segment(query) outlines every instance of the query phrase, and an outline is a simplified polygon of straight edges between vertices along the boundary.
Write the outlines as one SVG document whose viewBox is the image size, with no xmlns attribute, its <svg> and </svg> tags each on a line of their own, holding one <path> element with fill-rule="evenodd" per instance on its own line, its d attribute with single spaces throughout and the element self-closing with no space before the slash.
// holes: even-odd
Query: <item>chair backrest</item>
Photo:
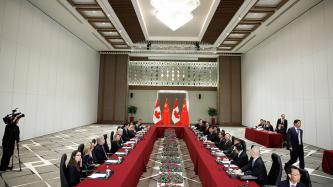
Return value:
<svg viewBox="0 0 333 187">
<path fill-rule="evenodd" d="M 281 180 L 282 172 L 282 164 L 280 156 L 275 153 L 272 153 L 271 157 L 272 159 L 272 166 L 270 170 L 268 175 L 269 185 L 276 185 L 276 187 Z"/>
<path fill-rule="evenodd" d="M 67 155 L 65 154 L 63 154 L 60 161 L 60 175 L 61 187 L 69 187 L 69 185 L 67 179 L 67 168 L 66 163 Z"/>
<path fill-rule="evenodd" d="M 112 131 L 110 137 L 110 143 L 112 143 L 114 134 L 114 131 Z"/>
<path fill-rule="evenodd" d="M 83 156 L 84 144 L 80 144 L 78 147 L 78 150 L 81 154 L 83 158 Z"/>
<path fill-rule="evenodd" d="M 244 151 L 246 152 L 246 142 L 242 139 L 240 139 L 240 143 L 242 146 Z"/>
<path fill-rule="evenodd" d="M 308 187 L 312 187 L 310 176 L 307 170 L 303 169 L 301 169 L 299 168 L 301 176 L 300 181 L 302 183 Z"/>
</svg>

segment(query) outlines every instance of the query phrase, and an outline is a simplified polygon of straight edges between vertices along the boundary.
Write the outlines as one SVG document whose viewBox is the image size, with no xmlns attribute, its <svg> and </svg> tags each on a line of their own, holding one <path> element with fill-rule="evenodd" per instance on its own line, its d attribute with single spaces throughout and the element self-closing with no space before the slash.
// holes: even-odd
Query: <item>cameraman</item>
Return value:
<svg viewBox="0 0 333 187">
<path fill-rule="evenodd" d="M 2 142 L 3 153 L 1 161 L 0 171 L 6 171 L 6 169 L 13 169 L 9 167 L 8 167 L 10 160 L 10 159 L 13 155 L 15 145 L 15 141 L 18 143 L 20 139 L 20 131 L 18 125 L 17 125 L 19 121 L 22 116 L 18 115 L 17 115 L 13 117 L 12 116 L 10 122 L 6 125 L 4 134 Z"/>
</svg>

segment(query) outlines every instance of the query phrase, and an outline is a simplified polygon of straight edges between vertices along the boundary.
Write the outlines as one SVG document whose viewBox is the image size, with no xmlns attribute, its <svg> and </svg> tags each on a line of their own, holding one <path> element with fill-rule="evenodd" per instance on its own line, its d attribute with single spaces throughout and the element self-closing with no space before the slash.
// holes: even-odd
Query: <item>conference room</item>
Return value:
<svg viewBox="0 0 333 187">
<path fill-rule="evenodd" d="M 0 114 L 2 118 L 0 129 L 0 187 L 71 187 L 101 187 L 105 186 L 128 187 L 166 186 L 189 187 L 249 187 L 264 186 L 293 187 L 323 187 L 332 186 L 333 178 L 333 43 L 333 1 L 329 0 L 0 0 Z"/>
</svg>

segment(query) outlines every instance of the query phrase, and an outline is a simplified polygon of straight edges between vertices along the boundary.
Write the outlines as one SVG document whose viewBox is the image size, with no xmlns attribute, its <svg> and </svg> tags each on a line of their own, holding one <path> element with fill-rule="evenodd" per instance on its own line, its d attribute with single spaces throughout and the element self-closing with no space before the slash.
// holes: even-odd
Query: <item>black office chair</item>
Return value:
<svg viewBox="0 0 333 187">
<path fill-rule="evenodd" d="M 246 142 L 242 139 L 240 139 L 240 144 L 242 145 L 243 149 L 243 151 L 247 152 L 245 151 L 247 151 L 246 148 Z"/>
<path fill-rule="evenodd" d="M 312 187 L 310 176 L 307 170 L 303 169 L 299 169 L 300 171 L 301 176 L 300 181 L 302 183 L 308 187 Z"/>
<path fill-rule="evenodd" d="M 67 178 L 67 168 L 66 163 L 67 155 L 65 154 L 63 154 L 61 158 L 60 165 L 60 175 L 61 187 L 69 187 L 68 181 Z"/>
<path fill-rule="evenodd" d="M 114 131 L 111 131 L 110 138 L 110 143 L 112 144 L 113 139 L 114 135 Z"/>
<path fill-rule="evenodd" d="M 84 144 L 80 144 L 78 147 L 78 151 L 81 153 L 81 157 L 85 156 L 83 154 L 84 147 Z"/>
<path fill-rule="evenodd" d="M 272 153 L 271 157 L 272 159 L 272 165 L 268 175 L 268 179 L 269 183 L 268 185 L 273 185 L 277 186 L 280 181 L 281 181 L 282 173 L 282 164 L 280 156 L 275 153 Z"/>
</svg>

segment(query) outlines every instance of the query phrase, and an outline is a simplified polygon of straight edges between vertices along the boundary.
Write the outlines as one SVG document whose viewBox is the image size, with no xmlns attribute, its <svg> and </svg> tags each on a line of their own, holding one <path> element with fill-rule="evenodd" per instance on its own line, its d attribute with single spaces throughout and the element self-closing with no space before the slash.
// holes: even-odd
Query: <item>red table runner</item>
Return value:
<svg viewBox="0 0 333 187">
<path fill-rule="evenodd" d="M 325 150 L 323 155 L 322 164 L 322 168 L 324 172 L 329 174 L 333 175 L 333 150 Z"/>
<path fill-rule="evenodd" d="M 162 137 L 165 129 L 170 128 L 174 128 L 176 131 L 177 138 L 183 138 L 187 145 L 192 160 L 194 164 L 195 171 L 199 176 L 203 186 L 205 187 L 232 186 L 240 186 L 247 183 L 238 179 L 230 178 L 223 169 L 223 166 L 217 164 L 214 157 L 204 147 L 202 142 L 198 141 L 194 133 L 188 127 L 170 126 L 152 126 L 144 137 L 128 155 L 124 157 L 125 159 L 120 165 L 109 165 L 109 169 L 113 169 L 114 173 L 108 180 L 98 179 L 85 179 L 77 186 L 82 187 L 94 186 L 102 187 L 106 186 L 129 187 L 133 187 L 137 185 L 140 177 L 145 170 L 151 153 L 153 148 L 154 143 L 158 137 Z M 107 165 L 103 164 L 97 168 L 97 171 L 105 172 Z M 252 181 L 247 184 L 251 187 L 259 185 Z M 111 158 L 118 158 L 114 154 Z"/>
<path fill-rule="evenodd" d="M 189 150 L 190 156 L 192 160 L 194 165 L 195 171 L 199 176 L 203 187 L 235 187 L 245 185 L 247 181 L 242 181 L 239 179 L 234 179 L 230 177 L 224 170 L 223 166 L 216 163 L 216 157 L 212 156 L 208 150 L 206 149 L 201 141 L 197 140 L 197 138 L 190 128 L 184 128 L 184 140 L 186 143 Z M 254 186 L 260 186 L 253 181 L 249 181 L 247 185 L 251 187 Z"/>
<path fill-rule="evenodd" d="M 269 148 L 281 148 L 283 145 L 283 135 L 275 132 L 263 130 L 258 130 L 251 128 L 246 128 L 245 131 L 245 138 L 246 138 L 252 141 Z"/>
</svg>

